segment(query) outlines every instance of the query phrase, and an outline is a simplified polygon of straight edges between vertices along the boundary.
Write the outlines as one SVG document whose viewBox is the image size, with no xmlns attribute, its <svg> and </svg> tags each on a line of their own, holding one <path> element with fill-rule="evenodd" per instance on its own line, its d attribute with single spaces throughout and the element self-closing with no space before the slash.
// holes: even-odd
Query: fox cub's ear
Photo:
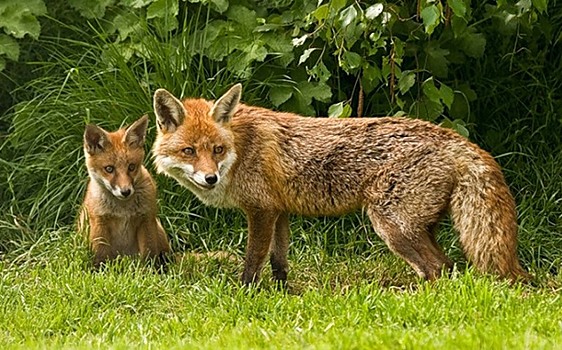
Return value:
<svg viewBox="0 0 562 350">
<path fill-rule="evenodd" d="M 165 89 L 157 89 L 154 95 L 153 105 L 157 120 L 158 129 L 164 132 L 174 132 L 178 126 L 182 123 L 186 115 L 186 111 L 181 101 L 175 97 Z"/>
<path fill-rule="evenodd" d="M 217 100 L 210 111 L 210 115 L 219 123 L 224 123 L 229 122 L 232 117 L 236 111 L 240 100 L 242 89 L 242 85 L 238 83 L 232 87 L 221 97 Z"/>
<path fill-rule="evenodd" d="M 124 143 L 130 146 L 135 147 L 143 147 L 144 145 L 148 121 L 148 116 L 146 115 L 141 118 L 128 127 L 125 133 L 124 139 Z"/>
<path fill-rule="evenodd" d="M 87 124 L 84 135 L 84 145 L 85 149 L 88 153 L 92 155 L 100 152 L 104 150 L 104 148 L 107 144 L 108 140 L 107 138 L 107 134 L 104 130 L 97 126 L 92 124 Z"/>
</svg>

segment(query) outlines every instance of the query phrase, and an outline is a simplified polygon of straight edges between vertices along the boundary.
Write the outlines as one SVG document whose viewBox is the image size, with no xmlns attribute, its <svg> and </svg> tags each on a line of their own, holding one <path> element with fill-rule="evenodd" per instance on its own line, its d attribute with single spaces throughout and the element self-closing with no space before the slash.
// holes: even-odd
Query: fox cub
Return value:
<svg viewBox="0 0 562 350">
<path fill-rule="evenodd" d="M 172 177 L 189 189 L 206 205 L 240 208 L 246 213 L 249 227 L 245 264 L 242 280 L 245 285 L 255 282 L 269 253 L 274 279 L 285 283 L 288 270 L 289 214 L 314 215 L 340 215 L 356 210 L 365 210 L 375 231 L 386 243 L 392 251 L 404 259 L 422 279 L 435 279 L 453 264 L 435 240 L 435 230 L 441 218 L 447 213 L 451 214 L 465 253 L 478 270 L 514 280 L 525 279 L 529 276 L 520 265 L 517 254 L 517 229 L 515 203 L 497 163 L 488 153 L 455 132 L 421 120 L 394 117 L 334 119 L 330 118 L 309 118 L 241 104 L 241 85 L 237 84 L 216 101 L 200 99 L 187 99 L 182 102 L 164 89 L 158 89 L 154 96 L 154 108 L 157 119 L 158 133 L 153 149 L 154 162 L 158 172 Z"/>
<path fill-rule="evenodd" d="M 140 255 L 145 258 L 157 258 L 159 263 L 164 263 L 166 259 L 165 254 L 170 252 L 169 244 L 165 233 L 157 217 L 156 187 L 152 178 L 142 163 L 145 155 L 144 147 L 148 118 L 144 116 L 128 127 L 114 132 L 108 132 L 95 125 L 87 125 L 84 136 L 84 148 L 87 168 L 90 177 L 79 224 L 84 230 L 86 218 L 89 225 L 89 241 L 94 253 L 94 267 L 98 267 L 103 263 L 120 255 Z"/>
</svg>

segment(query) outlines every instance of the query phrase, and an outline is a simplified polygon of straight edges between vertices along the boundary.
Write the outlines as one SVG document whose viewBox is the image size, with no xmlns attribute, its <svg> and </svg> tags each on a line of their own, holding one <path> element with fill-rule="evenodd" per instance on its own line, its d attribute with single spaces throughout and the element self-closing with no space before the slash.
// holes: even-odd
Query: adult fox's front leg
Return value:
<svg viewBox="0 0 562 350">
<path fill-rule="evenodd" d="M 242 277 L 242 283 L 246 285 L 259 281 L 261 270 L 269 252 L 273 235 L 275 230 L 275 225 L 280 214 L 277 212 L 264 210 L 254 209 L 252 210 L 246 210 L 248 225 L 248 238 L 244 271 Z"/>
<path fill-rule="evenodd" d="M 289 267 L 287 258 L 290 232 L 289 227 L 289 213 L 283 213 L 279 215 L 275 224 L 275 230 L 271 244 L 271 251 L 270 262 L 274 279 L 278 282 L 285 284 Z"/>
</svg>

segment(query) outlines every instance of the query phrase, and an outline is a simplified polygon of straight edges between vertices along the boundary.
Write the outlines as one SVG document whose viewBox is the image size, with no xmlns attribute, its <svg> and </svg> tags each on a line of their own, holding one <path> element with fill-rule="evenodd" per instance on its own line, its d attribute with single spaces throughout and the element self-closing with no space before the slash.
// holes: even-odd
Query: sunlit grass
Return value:
<svg viewBox="0 0 562 350">
<path fill-rule="evenodd" d="M 83 240 L 67 230 L 50 232 L 50 240 L 42 242 L 43 250 L 31 249 L 27 257 L 16 258 L 14 263 L 6 261 L 1 262 L 0 299 L 0 346 L 89 348 L 94 347 L 115 348 L 132 347 L 259 348 L 438 348 L 555 348 L 562 340 L 562 299 L 555 285 L 560 286 L 560 279 L 551 279 L 543 287 L 511 286 L 491 278 L 474 275 L 471 270 L 454 272 L 452 276 L 433 283 L 421 282 L 392 255 L 381 254 L 327 257 L 317 248 L 310 247 L 306 255 L 301 250 L 291 254 L 290 286 L 287 291 L 276 290 L 266 274 L 263 283 L 256 288 L 245 289 L 238 282 L 242 259 L 234 253 L 232 259 L 178 259 L 165 275 L 157 273 L 138 261 L 127 259 L 115 262 L 102 272 L 93 272 L 90 267 L 90 255 Z"/>
</svg>

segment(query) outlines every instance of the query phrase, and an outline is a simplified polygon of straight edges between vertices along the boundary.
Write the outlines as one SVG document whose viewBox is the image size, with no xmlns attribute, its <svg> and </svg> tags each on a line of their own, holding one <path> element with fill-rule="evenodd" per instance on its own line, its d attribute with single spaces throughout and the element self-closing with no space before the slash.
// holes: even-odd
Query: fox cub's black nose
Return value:
<svg viewBox="0 0 562 350">
<path fill-rule="evenodd" d="M 218 182 L 218 177 L 214 174 L 209 174 L 205 175 L 205 180 L 209 185 L 213 185 Z"/>
<path fill-rule="evenodd" d="M 129 189 L 125 190 L 121 190 L 121 194 L 125 197 L 127 197 L 131 194 L 131 190 Z"/>
</svg>

